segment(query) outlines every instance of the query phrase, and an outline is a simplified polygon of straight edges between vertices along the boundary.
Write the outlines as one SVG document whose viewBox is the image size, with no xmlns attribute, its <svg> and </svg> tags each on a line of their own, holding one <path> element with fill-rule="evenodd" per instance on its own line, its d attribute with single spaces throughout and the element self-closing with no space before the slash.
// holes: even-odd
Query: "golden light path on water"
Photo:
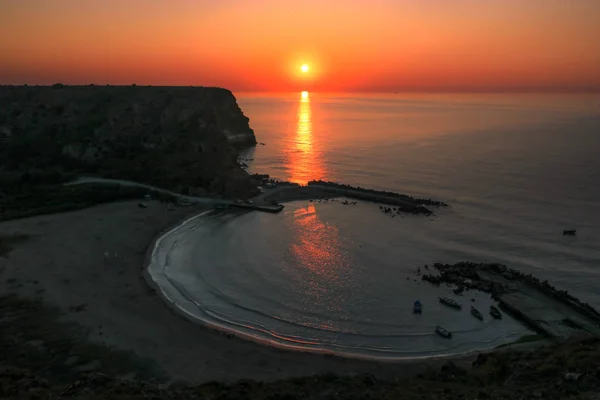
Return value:
<svg viewBox="0 0 600 400">
<path fill-rule="evenodd" d="M 304 269 L 309 277 L 305 283 L 307 287 L 306 295 L 334 315 L 341 313 L 344 301 L 342 286 L 344 285 L 343 270 L 347 265 L 342 256 L 338 230 L 333 226 L 329 226 L 321 220 L 315 206 L 311 204 L 294 211 L 294 238 L 290 248 L 299 267 Z M 310 95 L 309 91 L 302 91 L 299 96 L 295 136 L 288 149 L 287 168 L 290 175 L 289 181 L 305 184 L 312 179 L 323 178 L 325 169 L 315 134 L 313 122 L 313 113 Z M 314 325 L 320 329 L 335 330 L 336 326 L 331 322 L 320 321 Z M 303 322 L 312 325 L 308 320 Z"/>
<path fill-rule="evenodd" d="M 297 120 L 295 136 L 288 151 L 289 156 L 288 159 L 287 168 L 290 172 L 290 181 L 304 184 L 313 179 L 318 179 L 322 177 L 324 173 L 323 161 L 315 140 L 313 128 L 313 116 L 311 106 L 310 92 L 304 91 L 300 95 L 297 116 Z"/>
<path fill-rule="evenodd" d="M 338 229 L 322 220 L 314 204 L 310 204 L 294 211 L 293 221 L 294 225 L 294 232 L 293 241 L 290 248 L 298 267 L 304 271 L 304 286 L 306 291 L 305 295 L 311 306 L 317 304 L 321 310 L 327 310 L 329 315 L 333 317 L 328 321 L 321 320 L 316 323 L 304 321 L 306 325 L 328 330 L 338 330 L 335 321 L 345 313 L 344 306 L 348 291 L 346 287 L 349 278 L 348 271 L 350 264 L 348 259 L 343 254 L 341 240 Z"/>
</svg>

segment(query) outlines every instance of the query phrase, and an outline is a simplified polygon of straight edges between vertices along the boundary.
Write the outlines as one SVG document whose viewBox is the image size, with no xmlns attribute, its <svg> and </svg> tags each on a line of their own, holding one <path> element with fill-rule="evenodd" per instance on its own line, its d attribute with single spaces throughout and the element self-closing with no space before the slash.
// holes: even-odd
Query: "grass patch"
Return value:
<svg viewBox="0 0 600 400">
<path fill-rule="evenodd" d="M 105 203 L 138 199 L 143 199 L 146 194 L 150 194 L 156 199 L 167 201 L 175 201 L 173 196 L 157 193 L 141 188 L 124 186 L 117 184 L 84 184 L 71 186 L 55 185 L 40 185 L 28 186 L 13 192 L 5 198 L 0 200 L 0 221 L 23 218 L 39 215 L 70 211 L 81 209 Z"/>
</svg>

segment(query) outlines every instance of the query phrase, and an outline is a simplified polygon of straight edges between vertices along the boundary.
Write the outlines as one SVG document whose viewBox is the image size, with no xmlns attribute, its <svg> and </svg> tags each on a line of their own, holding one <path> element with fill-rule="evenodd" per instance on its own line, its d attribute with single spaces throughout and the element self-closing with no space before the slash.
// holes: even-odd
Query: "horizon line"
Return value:
<svg viewBox="0 0 600 400">
<path fill-rule="evenodd" d="M 501 94 L 505 93 L 526 94 L 600 94 L 600 88 L 507 88 L 485 89 L 435 89 L 431 88 L 425 89 L 356 89 L 330 90 L 308 90 L 304 89 L 290 90 L 272 90 L 246 89 L 238 90 L 216 85 L 165 85 L 161 84 L 155 85 L 138 84 L 134 83 L 128 84 L 103 84 L 97 83 L 79 84 L 72 84 L 57 82 L 52 84 L 8 84 L 0 83 L 0 87 L 51 87 L 55 85 L 62 85 L 66 87 L 135 87 L 143 88 L 152 87 L 201 88 L 217 88 L 227 90 L 238 93 L 300 93 L 304 91 L 311 93 L 373 93 L 404 94 L 408 93 L 415 94 Z"/>
</svg>

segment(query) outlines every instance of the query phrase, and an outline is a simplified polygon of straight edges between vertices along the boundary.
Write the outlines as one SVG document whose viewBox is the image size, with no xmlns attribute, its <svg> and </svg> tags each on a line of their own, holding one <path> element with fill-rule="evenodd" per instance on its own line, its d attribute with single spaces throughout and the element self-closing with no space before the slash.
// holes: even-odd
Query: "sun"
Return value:
<svg viewBox="0 0 600 400">
<path fill-rule="evenodd" d="M 309 70 L 309 66 L 306 64 L 302 64 L 300 68 L 303 73 L 307 73 Z"/>
</svg>

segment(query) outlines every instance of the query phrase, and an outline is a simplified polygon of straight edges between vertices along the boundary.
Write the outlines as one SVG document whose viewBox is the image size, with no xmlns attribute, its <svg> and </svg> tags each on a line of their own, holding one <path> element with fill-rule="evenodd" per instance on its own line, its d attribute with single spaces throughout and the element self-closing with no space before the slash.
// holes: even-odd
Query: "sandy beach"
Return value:
<svg viewBox="0 0 600 400">
<path fill-rule="evenodd" d="M 155 238 L 184 219 L 202 211 L 202 209 L 184 208 L 168 211 L 166 205 L 151 201 L 148 208 L 138 208 L 137 202 L 119 202 L 67 213 L 42 216 L 0 223 L 0 235 L 26 234 L 31 238 L 18 244 L 6 258 L 0 258 L 0 294 L 14 294 L 41 299 L 44 303 L 62 310 L 64 320 L 77 323 L 86 329 L 89 341 L 104 344 L 115 349 L 129 351 L 156 362 L 170 380 L 181 380 L 196 383 L 214 380 L 232 381 L 244 378 L 260 380 L 273 380 L 324 373 L 349 374 L 370 373 L 381 378 L 392 379 L 412 376 L 430 366 L 436 367 L 443 362 L 439 360 L 422 360 L 387 363 L 365 361 L 276 349 L 233 337 L 191 322 L 174 313 L 144 280 L 146 258 Z M 462 361 L 469 363 L 473 357 L 465 357 Z"/>
</svg>

